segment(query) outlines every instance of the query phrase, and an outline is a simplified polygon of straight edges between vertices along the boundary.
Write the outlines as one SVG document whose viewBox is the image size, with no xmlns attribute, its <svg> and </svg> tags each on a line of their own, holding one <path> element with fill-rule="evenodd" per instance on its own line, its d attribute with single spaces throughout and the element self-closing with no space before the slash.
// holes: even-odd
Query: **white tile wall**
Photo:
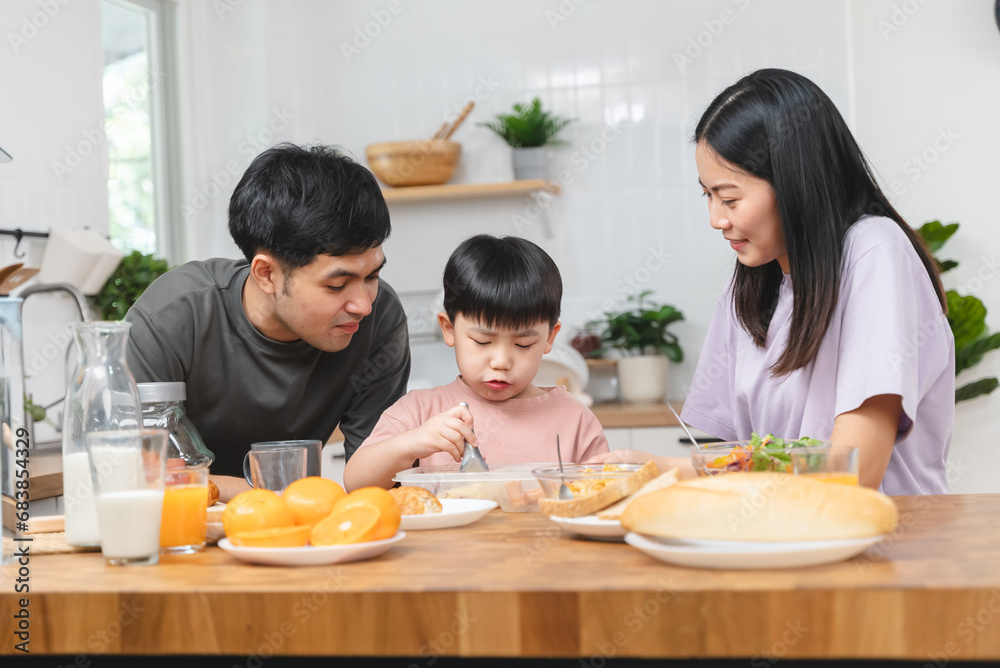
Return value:
<svg viewBox="0 0 1000 668">
<path fill-rule="evenodd" d="M 567 332 L 624 298 L 625 282 L 649 259 L 649 247 L 664 248 L 671 259 L 641 286 L 682 309 L 689 319 L 676 328 L 689 357 L 672 374 L 669 395 L 683 397 L 716 298 L 731 266 L 731 252 L 708 226 L 697 184 L 689 138 L 699 113 L 712 97 L 741 74 L 762 66 L 791 66 L 817 79 L 846 113 L 848 80 L 845 2 L 804 3 L 789 0 L 755 3 L 743 0 L 682 1 L 606 0 L 560 4 L 534 0 L 464 3 L 435 0 L 402 3 L 400 12 L 348 61 L 341 49 L 354 40 L 356 27 L 374 33 L 373 14 L 386 11 L 385 0 L 330 4 L 316 0 L 246 1 L 221 20 L 208 3 L 191 3 L 188 23 L 194 36 L 192 61 L 213 63 L 187 72 L 198 95 L 196 126 L 206 144 L 195 146 L 195 170 L 208 174 L 239 155 L 237 142 L 265 122 L 268 109 L 286 106 L 296 118 L 274 138 L 342 144 L 363 160 L 365 146 L 373 142 L 429 136 L 438 127 L 445 111 L 461 105 L 483 80 L 496 90 L 485 94 L 455 138 L 463 144 L 463 157 L 453 182 L 487 182 L 511 179 L 510 152 L 504 143 L 476 123 L 536 95 L 555 113 L 577 119 L 564 133 L 568 145 L 552 148 L 552 177 L 567 169 L 575 178 L 548 210 L 554 236 L 548 237 L 541 221 L 518 230 L 511 217 L 526 214 L 527 199 L 392 206 L 394 233 L 386 247 L 389 262 L 383 275 L 400 288 L 419 290 L 437 288 L 446 258 L 461 239 L 476 233 L 521 234 L 545 246 L 561 267 L 565 283 L 564 318 Z M 196 257 L 232 252 L 223 224 L 228 188 L 192 224 L 199 228 L 191 248 Z M 450 382 L 455 367 L 439 362 L 450 353 L 423 346 L 414 349 L 421 381 Z M 699 39 L 705 44 L 685 69 L 678 68 L 674 57 Z M 623 129 L 610 143 L 600 139 L 603 130 L 619 123 Z M 562 18 L 559 7 L 576 7 Z"/>
</svg>

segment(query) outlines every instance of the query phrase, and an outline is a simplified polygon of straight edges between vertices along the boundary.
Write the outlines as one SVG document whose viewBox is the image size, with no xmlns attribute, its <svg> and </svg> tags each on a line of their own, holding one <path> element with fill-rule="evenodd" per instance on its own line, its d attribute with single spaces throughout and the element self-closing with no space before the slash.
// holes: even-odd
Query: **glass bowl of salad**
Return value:
<svg viewBox="0 0 1000 668">
<path fill-rule="evenodd" d="M 763 471 L 795 473 L 797 456 L 793 462 L 793 452 L 821 457 L 832 448 L 831 443 L 808 437 L 792 440 L 779 439 L 769 434 L 763 437 L 754 432 L 749 441 L 739 441 L 698 444 L 691 449 L 692 465 L 699 476 L 706 476 L 735 471 Z"/>
</svg>

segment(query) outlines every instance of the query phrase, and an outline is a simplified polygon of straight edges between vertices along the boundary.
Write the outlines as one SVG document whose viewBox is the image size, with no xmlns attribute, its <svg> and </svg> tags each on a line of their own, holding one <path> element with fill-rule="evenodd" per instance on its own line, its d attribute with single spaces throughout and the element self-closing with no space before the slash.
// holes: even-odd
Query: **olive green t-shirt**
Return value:
<svg viewBox="0 0 1000 668">
<path fill-rule="evenodd" d="M 381 279 L 371 313 L 363 318 L 348 347 L 335 353 L 324 352 L 302 341 L 278 342 L 265 337 L 252 326 L 242 306 L 242 288 L 250 272 L 247 260 L 214 259 L 187 263 L 159 277 L 131 307 L 125 319 L 131 323 L 126 359 L 137 382 L 185 381 L 186 387 L 185 410 L 215 457 L 212 474 L 242 476 L 242 460 L 252 442 L 291 439 L 318 439 L 325 442 L 339 423 L 349 457 L 371 431 L 384 410 L 405 393 L 410 367 L 406 318 L 395 291 Z"/>
</svg>

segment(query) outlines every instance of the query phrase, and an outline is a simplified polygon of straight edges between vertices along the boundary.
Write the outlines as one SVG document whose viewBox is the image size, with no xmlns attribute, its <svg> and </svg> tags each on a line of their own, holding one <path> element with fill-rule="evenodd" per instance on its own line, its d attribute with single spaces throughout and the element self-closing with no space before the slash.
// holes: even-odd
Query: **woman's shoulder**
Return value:
<svg viewBox="0 0 1000 668">
<path fill-rule="evenodd" d="M 897 222 L 889 218 L 881 216 L 867 216 L 860 219 L 849 228 L 844 240 L 844 261 L 848 269 L 861 259 L 870 253 L 880 249 L 919 263 L 920 259 L 909 238 Z"/>
</svg>

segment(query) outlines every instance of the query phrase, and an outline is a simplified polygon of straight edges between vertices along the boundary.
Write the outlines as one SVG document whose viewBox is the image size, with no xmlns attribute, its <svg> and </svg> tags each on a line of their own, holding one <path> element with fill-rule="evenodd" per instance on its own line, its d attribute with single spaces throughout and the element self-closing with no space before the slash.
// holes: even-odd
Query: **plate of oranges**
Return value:
<svg viewBox="0 0 1000 668">
<path fill-rule="evenodd" d="M 401 515 L 398 504 L 386 490 L 374 487 L 362 488 L 348 494 L 335 482 L 321 477 L 314 476 L 298 480 L 289 485 L 280 496 L 270 490 L 255 489 L 242 492 L 227 503 L 222 516 L 222 522 L 226 537 L 219 541 L 219 547 L 239 559 L 252 563 L 275 565 L 322 565 L 367 559 L 379 556 L 406 536 L 400 529 Z"/>
</svg>

